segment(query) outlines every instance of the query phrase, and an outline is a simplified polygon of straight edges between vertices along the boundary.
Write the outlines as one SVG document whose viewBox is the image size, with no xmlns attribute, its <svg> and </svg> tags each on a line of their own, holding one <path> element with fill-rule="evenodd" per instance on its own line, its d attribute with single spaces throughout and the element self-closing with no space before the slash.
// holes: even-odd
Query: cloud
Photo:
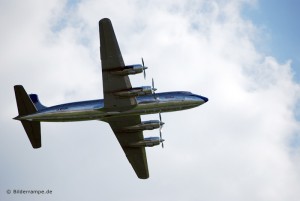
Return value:
<svg viewBox="0 0 300 201">
<path fill-rule="evenodd" d="M 2 91 L 8 95 L 1 99 L 1 104 L 6 106 L 1 114 L 1 157 L 2 171 L 0 175 L 0 188 L 2 192 L 9 188 L 52 188 L 54 195 L 42 196 L 44 200 L 62 199 L 66 200 L 85 199 L 139 200 L 142 196 L 145 200 L 296 200 L 299 196 L 300 179 L 299 170 L 299 144 L 291 143 L 299 138 L 299 124 L 295 116 L 297 103 L 299 102 L 299 85 L 294 80 L 290 61 L 281 64 L 273 57 L 258 51 L 261 31 L 252 22 L 241 17 L 243 6 L 254 5 L 254 1 L 138 1 L 90 1 L 77 1 L 69 7 L 70 2 L 49 1 L 45 4 L 32 2 L 1 5 L 1 11 L 8 20 L 1 19 L 1 24 L 5 25 L 1 42 L 1 58 Z M 43 149 L 32 151 L 25 133 L 19 123 L 10 119 L 17 114 L 12 86 L 19 83 L 24 85 L 28 92 L 37 92 L 40 96 L 41 101 L 48 105 L 71 101 L 102 98 L 102 82 L 99 58 L 98 20 L 104 17 L 111 18 L 126 64 L 139 63 L 142 55 L 148 67 L 148 80 L 144 81 L 142 76 L 130 76 L 134 86 L 150 84 L 150 78 L 154 76 L 156 86 L 160 91 L 187 90 L 209 97 L 210 101 L 199 108 L 180 112 L 163 114 L 165 146 L 164 151 L 157 147 L 146 149 L 150 172 L 150 179 L 145 181 L 138 180 L 132 170 L 108 125 L 103 122 L 49 123 L 42 123 Z M 0 199 L 14 199 L 18 197 L 1 194 Z M 157 115 L 148 115 L 142 119 L 156 119 Z M 154 131 L 144 133 L 148 136 L 159 135 Z M 33 196 L 23 196 L 23 200 L 32 200 Z"/>
</svg>

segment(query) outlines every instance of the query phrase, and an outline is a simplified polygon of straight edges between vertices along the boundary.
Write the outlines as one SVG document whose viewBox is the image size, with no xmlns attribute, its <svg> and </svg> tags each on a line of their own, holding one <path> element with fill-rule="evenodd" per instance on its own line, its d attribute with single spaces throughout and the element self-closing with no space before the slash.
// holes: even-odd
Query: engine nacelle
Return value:
<svg viewBox="0 0 300 201">
<path fill-rule="evenodd" d="M 147 138 L 143 138 L 145 139 L 134 143 L 129 144 L 128 146 L 131 147 L 151 147 L 159 145 L 160 143 L 164 141 L 164 139 L 162 139 L 159 137 L 151 137 Z"/>
<path fill-rule="evenodd" d="M 130 65 L 120 68 L 115 69 L 110 71 L 111 74 L 122 75 L 120 76 L 131 75 L 141 73 L 145 70 L 143 69 L 147 69 L 147 67 L 143 67 L 143 66 L 139 64 L 134 64 L 136 65 Z"/>
<path fill-rule="evenodd" d="M 164 122 L 162 122 L 158 120 L 151 120 L 147 121 L 142 121 L 141 124 L 136 125 L 127 127 L 122 131 L 127 132 L 133 132 L 147 130 L 151 130 L 159 128 L 163 125 L 164 125 Z"/>
<path fill-rule="evenodd" d="M 125 90 L 119 91 L 114 93 L 114 95 L 122 97 L 130 97 L 141 96 L 145 95 L 152 94 L 152 87 L 150 86 L 141 86 L 143 87 L 139 87 L 128 89 L 130 90 Z"/>
</svg>

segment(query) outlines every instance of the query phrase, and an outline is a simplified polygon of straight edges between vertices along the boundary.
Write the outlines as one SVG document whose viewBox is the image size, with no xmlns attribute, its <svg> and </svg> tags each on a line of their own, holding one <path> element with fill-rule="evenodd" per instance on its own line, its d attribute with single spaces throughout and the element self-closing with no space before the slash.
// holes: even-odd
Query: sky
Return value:
<svg viewBox="0 0 300 201">
<path fill-rule="evenodd" d="M 295 74 L 295 78 L 299 83 L 300 77 L 300 48 L 299 41 L 298 37 L 300 33 L 300 25 L 297 21 L 299 15 L 297 9 L 300 3 L 296 0 L 278 1 L 262 0 L 257 2 L 255 6 L 246 7 L 243 13 L 244 17 L 245 17 L 251 20 L 265 32 L 266 34 L 265 38 L 266 42 L 262 48 L 265 53 L 271 54 L 275 56 L 279 62 L 284 62 L 288 60 L 292 60 L 292 66 Z"/>
<path fill-rule="evenodd" d="M 0 200 L 142 200 L 156 200 L 257 201 L 295 201 L 299 199 L 300 177 L 299 93 L 300 87 L 299 64 L 298 17 L 296 1 L 273 2 L 266 0 L 185 0 L 148 1 L 144 0 L 109 0 L 37 1 L 31 0 L 23 1 L 0 1 L 1 24 L 0 51 L 1 99 L 2 111 L 0 115 L 1 132 L 0 137 Z M 163 131 L 164 149 L 159 146 L 146 149 L 150 174 L 150 179 L 142 180 L 137 178 L 108 124 L 98 121 L 63 123 L 42 123 L 42 148 L 37 150 L 32 149 L 21 123 L 11 119 L 18 114 L 13 89 L 14 84 L 22 84 L 28 93 L 37 93 L 44 105 L 49 106 L 67 102 L 103 98 L 98 26 L 98 21 L 105 17 L 111 18 L 126 65 L 140 62 L 142 56 L 147 67 L 147 81 L 140 75 L 129 76 L 133 86 L 150 85 L 153 76 L 158 92 L 184 90 L 208 97 L 210 102 L 194 109 L 171 113 L 163 113 L 162 118 L 165 123 Z M 52 190 L 51 194 L 44 195 L 28 194 L 24 195 L 14 194 L 12 190 Z M 145 136 L 159 136 L 159 131 L 144 132 Z M 142 120 L 158 119 L 158 115 L 145 115 Z"/>
</svg>

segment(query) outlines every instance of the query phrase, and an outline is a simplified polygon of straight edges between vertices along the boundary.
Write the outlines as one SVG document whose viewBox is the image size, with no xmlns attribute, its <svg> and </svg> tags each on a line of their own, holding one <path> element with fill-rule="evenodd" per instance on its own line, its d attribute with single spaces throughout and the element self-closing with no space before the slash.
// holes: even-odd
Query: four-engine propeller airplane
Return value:
<svg viewBox="0 0 300 201">
<path fill-rule="evenodd" d="M 187 92 L 177 91 L 173 92 L 157 93 L 152 79 L 152 86 L 132 87 L 128 75 L 145 73 L 146 68 L 142 59 L 142 65 L 125 65 L 119 47 L 110 19 L 105 18 L 99 21 L 100 43 L 100 53 L 102 65 L 103 89 L 104 99 L 69 103 L 48 107 L 43 106 L 40 102 L 36 94 L 32 94 L 28 95 L 22 85 L 15 85 L 14 88 L 19 115 L 13 119 L 21 121 L 31 143 L 33 148 L 41 148 L 41 133 L 40 122 L 62 122 L 92 120 L 100 120 L 109 123 L 121 146 L 138 177 L 146 180 L 149 176 L 145 147 L 150 147 L 161 144 L 164 141 L 161 136 L 161 128 L 164 123 L 161 120 L 161 113 L 166 112 L 177 111 L 192 108 L 201 105 L 209 100 L 205 97 Z M 154 137 L 144 138 L 143 131 L 157 129 L 159 128 L 160 132 L 160 137 Z M 159 113 L 159 120 L 141 121 L 141 115 L 150 114 Z"/>
</svg>

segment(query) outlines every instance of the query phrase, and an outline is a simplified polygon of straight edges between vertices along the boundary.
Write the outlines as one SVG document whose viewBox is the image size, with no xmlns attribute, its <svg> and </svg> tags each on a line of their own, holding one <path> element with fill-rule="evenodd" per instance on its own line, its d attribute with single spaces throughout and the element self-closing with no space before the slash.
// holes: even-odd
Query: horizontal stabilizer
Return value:
<svg viewBox="0 0 300 201">
<path fill-rule="evenodd" d="M 41 146 L 41 131 L 40 122 L 36 122 L 23 120 L 21 122 L 24 128 L 31 143 L 33 148 L 40 148 Z"/>
<path fill-rule="evenodd" d="M 14 87 L 16 99 L 19 115 L 19 117 L 29 115 L 34 113 L 37 112 L 37 109 L 32 101 L 32 100 L 28 95 L 22 85 L 16 85 Z M 40 122 L 29 121 L 25 120 L 21 120 L 21 122 L 24 128 L 31 143 L 33 148 L 40 148 L 41 146 L 41 131 Z"/>
</svg>

